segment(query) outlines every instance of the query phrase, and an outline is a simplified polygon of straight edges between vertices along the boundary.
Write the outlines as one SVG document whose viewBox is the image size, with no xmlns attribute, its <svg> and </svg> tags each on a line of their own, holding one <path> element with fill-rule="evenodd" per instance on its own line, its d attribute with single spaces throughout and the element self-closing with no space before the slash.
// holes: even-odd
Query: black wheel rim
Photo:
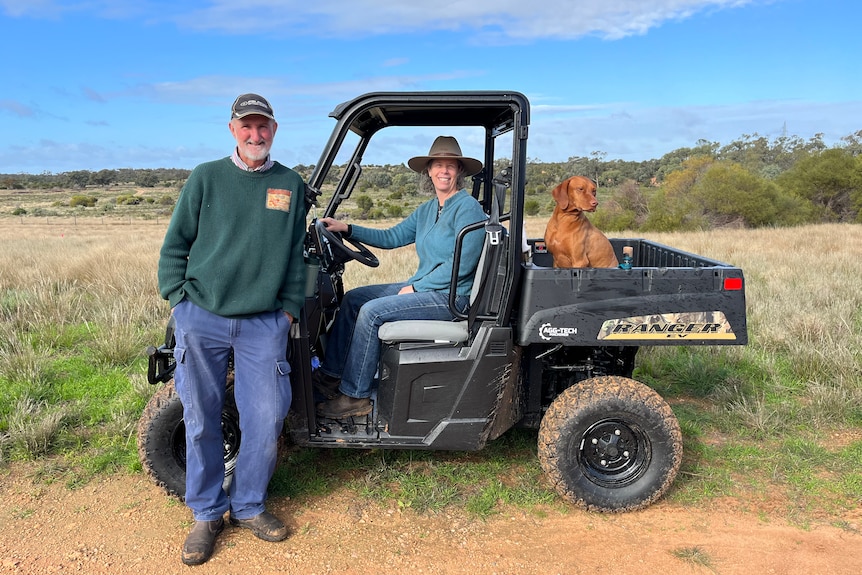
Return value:
<svg viewBox="0 0 862 575">
<path fill-rule="evenodd" d="M 237 418 L 223 413 L 222 416 L 222 422 L 224 458 L 225 466 L 228 473 L 232 471 L 239 450 L 240 442 L 240 432 Z M 182 421 L 174 428 L 171 438 L 171 445 L 172 455 L 174 459 L 181 468 L 185 471 L 187 462 L 186 453 L 185 427 Z"/>
<path fill-rule="evenodd" d="M 224 446 L 224 460 L 227 473 L 231 473 L 235 464 L 235 460 L 238 454 L 240 443 L 240 432 L 238 418 L 222 413 L 222 426 Z"/>
<path fill-rule="evenodd" d="M 618 488 L 634 482 L 643 475 L 649 464 L 651 451 L 648 437 L 640 428 L 619 419 L 606 419 L 595 423 L 583 434 L 578 453 L 578 462 L 585 476 L 594 483 L 603 487 Z"/>
<path fill-rule="evenodd" d="M 185 429 L 184 422 L 180 421 L 175 427 L 172 433 L 171 440 L 171 444 L 172 456 L 179 466 L 184 470 L 186 469 L 186 450 Z"/>
</svg>

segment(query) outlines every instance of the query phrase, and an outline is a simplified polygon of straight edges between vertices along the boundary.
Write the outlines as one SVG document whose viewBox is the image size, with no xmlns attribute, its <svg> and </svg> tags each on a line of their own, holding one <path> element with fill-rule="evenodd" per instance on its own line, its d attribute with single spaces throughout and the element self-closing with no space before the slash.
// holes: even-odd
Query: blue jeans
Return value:
<svg viewBox="0 0 862 575">
<path fill-rule="evenodd" d="M 409 284 L 405 283 L 394 283 L 358 287 L 347 292 L 341 304 L 328 340 L 325 358 L 320 369 L 327 375 L 341 378 L 340 391 L 345 395 L 356 398 L 371 397 L 374 376 L 377 370 L 380 352 L 380 343 L 378 339 L 378 329 L 383 323 L 399 320 L 454 320 L 448 306 L 449 293 L 434 291 L 398 295 L 399 290 Z M 463 313 L 469 302 L 469 296 L 456 296 L 456 308 Z"/>
<path fill-rule="evenodd" d="M 218 520 L 228 509 L 237 519 L 249 519 L 263 512 L 268 485 L 276 466 L 278 440 L 291 402 L 290 369 L 286 356 L 290 320 L 282 311 L 268 312 L 250 318 L 232 319 L 213 314 L 184 299 L 172 310 L 176 321 L 175 385 L 183 405 L 186 439 L 186 503 L 197 521 Z M 240 421 L 241 443 L 229 492 L 223 491 L 224 471 L 221 413 L 224 403 L 229 354 L 232 348 L 234 355 L 234 393 Z"/>
</svg>

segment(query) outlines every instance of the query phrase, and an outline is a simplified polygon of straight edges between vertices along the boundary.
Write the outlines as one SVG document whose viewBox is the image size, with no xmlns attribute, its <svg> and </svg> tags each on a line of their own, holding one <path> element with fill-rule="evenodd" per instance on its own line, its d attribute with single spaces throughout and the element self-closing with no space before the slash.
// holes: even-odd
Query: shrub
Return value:
<svg viewBox="0 0 862 575">
<path fill-rule="evenodd" d="M 74 195 L 70 200 L 68 205 L 71 207 L 94 207 L 97 202 L 97 198 L 93 196 Z"/>
<path fill-rule="evenodd" d="M 603 203 L 597 212 L 589 216 L 590 221 L 597 227 L 606 231 L 614 231 L 631 230 L 636 228 L 636 216 L 633 210 L 624 208 L 616 199 L 610 199 Z"/>
<path fill-rule="evenodd" d="M 779 185 L 797 197 L 804 199 L 816 208 L 820 221 L 841 221 L 845 222 L 860 221 L 859 216 L 862 208 L 862 165 L 856 157 L 841 149 L 833 149 L 800 160 L 795 166 L 782 174 L 778 180 Z"/>
<path fill-rule="evenodd" d="M 360 218 L 365 218 L 369 217 L 369 213 L 372 209 L 374 205 L 372 198 L 367 195 L 359 195 L 356 199 L 356 203 L 358 208 L 360 212 Z"/>
<path fill-rule="evenodd" d="M 116 205 L 139 205 L 143 199 L 134 195 L 121 195 L 116 198 Z"/>
<path fill-rule="evenodd" d="M 534 216 L 538 214 L 540 210 L 540 203 L 536 200 L 526 200 L 524 204 L 524 211 L 526 215 L 530 216 Z"/>
<path fill-rule="evenodd" d="M 722 226 L 734 222 L 740 222 L 746 227 L 759 227 L 778 224 L 797 223 L 804 219 L 802 203 L 784 192 L 774 183 L 751 173 L 740 165 L 729 162 L 717 162 L 706 171 L 691 191 L 692 195 L 700 201 L 712 226 Z"/>
</svg>

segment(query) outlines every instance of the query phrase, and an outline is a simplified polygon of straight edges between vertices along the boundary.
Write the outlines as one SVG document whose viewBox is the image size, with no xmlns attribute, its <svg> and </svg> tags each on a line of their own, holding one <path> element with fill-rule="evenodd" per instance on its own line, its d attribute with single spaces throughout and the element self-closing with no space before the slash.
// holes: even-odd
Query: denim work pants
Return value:
<svg viewBox="0 0 862 575">
<path fill-rule="evenodd" d="M 378 339 L 378 329 L 383 323 L 400 320 L 454 320 L 448 306 L 448 293 L 433 291 L 398 295 L 398 291 L 408 283 L 394 283 L 358 287 L 347 292 L 342 302 L 329 337 L 324 361 L 320 369 L 328 376 L 341 377 L 340 392 L 350 397 L 363 398 L 371 396 L 374 376 L 377 370 L 380 353 L 380 343 Z M 457 310 L 464 312 L 469 302 L 469 296 L 456 296 Z"/>
<path fill-rule="evenodd" d="M 192 510 L 196 521 L 218 520 L 228 509 L 237 519 L 249 519 L 263 512 L 268 485 L 276 465 L 278 439 L 292 399 L 289 375 L 290 369 L 286 356 L 290 320 L 282 311 L 268 312 L 250 318 L 232 319 L 213 314 L 184 299 L 173 310 L 176 323 L 176 344 L 174 352 L 177 363 L 175 378 L 176 389 L 183 405 L 186 439 L 186 504 Z M 234 393 L 240 421 L 241 444 L 228 494 L 223 488 L 225 474 L 221 414 L 224 403 L 229 354 L 232 348 L 234 353 Z"/>
</svg>

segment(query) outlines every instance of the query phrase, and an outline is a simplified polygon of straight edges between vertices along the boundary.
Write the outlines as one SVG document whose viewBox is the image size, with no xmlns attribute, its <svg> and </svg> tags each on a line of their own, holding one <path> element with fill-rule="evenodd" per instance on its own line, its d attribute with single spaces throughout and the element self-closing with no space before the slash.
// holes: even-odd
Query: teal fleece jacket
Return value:
<svg viewBox="0 0 862 575">
<path fill-rule="evenodd" d="M 181 192 L 162 245 L 158 268 L 159 293 L 174 306 L 184 298 L 213 313 L 224 317 L 243 318 L 270 311 L 283 310 L 297 318 L 304 301 L 305 268 L 303 258 L 305 231 L 305 183 L 296 172 L 278 163 L 264 173 L 240 170 L 229 157 L 199 165 L 193 170 Z"/>
<path fill-rule="evenodd" d="M 415 243 L 419 262 L 416 272 L 407 280 L 416 292 L 431 291 L 441 291 L 448 292 L 452 273 L 456 236 L 463 227 L 484 220 L 486 216 L 479 202 L 462 189 L 446 200 L 438 220 L 437 215 L 438 199 L 434 198 L 422 204 L 409 216 L 391 228 L 385 229 L 369 228 L 353 225 L 351 238 L 375 247 L 390 249 Z M 467 235 L 463 243 L 456 294 L 461 295 L 470 294 L 476 269 L 481 252 L 484 238 L 483 230 L 479 229 Z"/>
</svg>

